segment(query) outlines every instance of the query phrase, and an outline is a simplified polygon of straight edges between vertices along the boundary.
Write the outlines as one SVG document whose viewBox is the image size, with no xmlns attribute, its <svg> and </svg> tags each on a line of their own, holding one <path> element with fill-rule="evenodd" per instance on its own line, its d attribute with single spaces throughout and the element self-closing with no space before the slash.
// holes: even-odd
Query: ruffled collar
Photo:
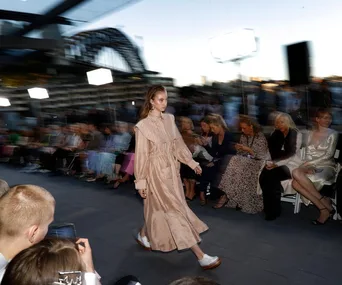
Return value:
<svg viewBox="0 0 342 285">
<path fill-rule="evenodd" d="M 162 120 L 166 119 L 165 118 L 164 112 L 163 114 L 162 112 L 160 116 L 153 116 L 150 112 L 148 115 L 148 119 L 149 118 L 154 121 Z"/>
</svg>

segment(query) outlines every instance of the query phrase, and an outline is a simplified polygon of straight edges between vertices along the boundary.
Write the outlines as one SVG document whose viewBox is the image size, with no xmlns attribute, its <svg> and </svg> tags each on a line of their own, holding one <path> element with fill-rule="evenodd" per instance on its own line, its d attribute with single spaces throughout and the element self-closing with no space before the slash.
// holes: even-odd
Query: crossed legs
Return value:
<svg viewBox="0 0 342 285">
<path fill-rule="evenodd" d="M 312 173 L 310 169 L 303 168 L 299 167 L 299 168 L 293 170 L 292 174 L 293 178 L 292 187 L 298 192 L 313 203 L 320 211 L 320 217 L 316 220 L 323 224 L 329 217 L 330 213 L 333 209 L 331 205 L 328 200 L 324 199 L 322 195 L 318 192 L 313 184 L 307 176 L 307 175 Z"/>
</svg>

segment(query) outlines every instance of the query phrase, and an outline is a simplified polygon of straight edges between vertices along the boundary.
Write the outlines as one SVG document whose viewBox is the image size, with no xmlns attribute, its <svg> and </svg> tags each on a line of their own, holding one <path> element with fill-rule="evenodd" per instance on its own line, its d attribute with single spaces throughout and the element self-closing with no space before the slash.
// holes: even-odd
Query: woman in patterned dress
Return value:
<svg viewBox="0 0 342 285">
<path fill-rule="evenodd" d="M 264 161 L 270 159 L 270 155 L 268 150 L 267 141 L 265 137 L 260 130 L 260 126 L 257 124 L 247 116 L 241 116 L 239 122 L 242 133 L 239 144 L 236 144 L 237 155 L 232 157 L 222 177 L 219 188 L 226 193 L 219 200 L 215 208 L 220 208 L 224 206 L 240 209 L 244 212 L 254 214 L 263 211 L 263 203 L 262 196 L 257 194 L 258 178 L 260 172 L 264 164 Z"/>
</svg>

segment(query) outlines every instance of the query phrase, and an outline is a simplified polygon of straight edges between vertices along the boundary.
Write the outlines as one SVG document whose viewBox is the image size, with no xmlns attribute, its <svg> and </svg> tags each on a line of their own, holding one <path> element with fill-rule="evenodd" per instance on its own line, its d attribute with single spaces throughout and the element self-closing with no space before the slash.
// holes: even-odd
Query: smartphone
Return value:
<svg viewBox="0 0 342 285">
<path fill-rule="evenodd" d="M 72 223 L 54 223 L 56 224 L 51 224 L 49 227 L 46 237 L 50 237 L 65 238 L 70 239 L 75 241 L 77 238 L 76 229 L 74 224 Z"/>
</svg>

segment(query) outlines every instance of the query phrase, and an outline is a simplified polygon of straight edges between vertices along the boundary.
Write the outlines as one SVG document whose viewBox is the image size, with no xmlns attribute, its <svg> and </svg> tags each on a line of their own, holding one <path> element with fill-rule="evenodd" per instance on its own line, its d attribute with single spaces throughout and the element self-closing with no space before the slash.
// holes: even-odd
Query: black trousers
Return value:
<svg viewBox="0 0 342 285">
<path fill-rule="evenodd" d="M 281 195 L 283 191 L 283 188 L 280 181 L 291 179 L 291 174 L 289 168 L 286 166 L 281 166 L 268 170 L 264 168 L 261 174 L 259 179 L 260 185 L 262 189 L 264 208 L 265 215 L 268 217 L 276 217 L 280 215 L 281 211 Z"/>
<path fill-rule="evenodd" d="M 202 167 L 202 174 L 199 179 L 200 183 L 199 187 L 199 191 L 205 193 L 205 195 L 209 198 L 213 200 L 215 200 L 219 198 L 226 193 L 224 192 L 218 188 L 219 183 L 221 178 L 221 163 L 217 162 L 213 165 L 215 166 L 209 167 L 204 165 L 200 166 Z M 210 185 L 210 195 L 208 195 L 207 191 L 209 183 Z"/>
</svg>

